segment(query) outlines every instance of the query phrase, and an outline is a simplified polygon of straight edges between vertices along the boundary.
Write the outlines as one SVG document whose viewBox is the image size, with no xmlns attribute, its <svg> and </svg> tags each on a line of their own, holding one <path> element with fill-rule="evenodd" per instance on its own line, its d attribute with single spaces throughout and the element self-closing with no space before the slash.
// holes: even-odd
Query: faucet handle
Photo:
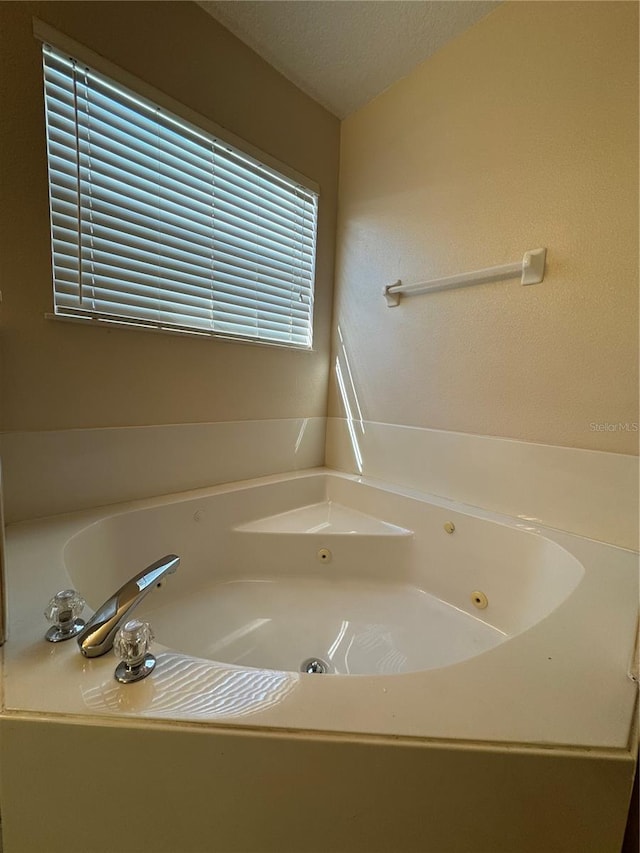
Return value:
<svg viewBox="0 0 640 853">
<path fill-rule="evenodd" d="M 156 659 L 148 650 L 154 635 L 149 623 L 135 618 L 126 622 L 118 631 L 114 640 L 114 651 L 121 661 L 116 668 L 115 673 L 116 680 L 122 683 L 129 683 L 143 679 L 152 672 L 156 664 Z"/>
<path fill-rule="evenodd" d="M 53 624 L 44 637 L 50 642 L 58 642 L 69 639 L 80 633 L 86 623 L 79 617 L 85 606 L 85 600 L 73 589 L 66 589 L 58 592 L 50 601 L 44 612 L 45 617 Z"/>
</svg>

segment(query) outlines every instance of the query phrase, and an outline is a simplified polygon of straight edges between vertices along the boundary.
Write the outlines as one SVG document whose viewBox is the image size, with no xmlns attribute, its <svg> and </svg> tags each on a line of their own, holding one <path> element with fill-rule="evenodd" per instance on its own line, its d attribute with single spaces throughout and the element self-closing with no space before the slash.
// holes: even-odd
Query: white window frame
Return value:
<svg viewBox="0 0 640 853">
<path fill-rule="evenodd" d="M 131 310 L 124 304 L 124 315 L 120 316 L 119 309 L 112 313 L 110 299 L 95 298 L 95 304 L 85 295 L 92 290 L 87 281 L 94 281 L 82 259 L 88 239 L 93 244 L 93 224 L 89 236 L 86 221 L 82 221 L 81 190 L 84 204 L 86 179 L 81 183 L 81 158 L 66 171 L 78 173 L 77 190 L 78 231 L 82 238 L 74 237 L 69 222 L 73 217 L 60 214 L 61 202 L 54 211 L 53 172 L 50 184 L 52 195 L 52 249 L 54 256 L 54 313 L 46 316 L 60 319 L 147 329 L 157 331 L 212 337 L 307 350 L 312 349 L 318 187 L 315 183 L 254 148 L 193 111 L 38 20 L 34 18 L 34 35 L 47 46 L 51 45 L 64 65 L 69 57 L 89 68 L 98 86 L 111 83 L 133 93 L 142 116 L 161 115 L 161 121 L 171 139 L 178 138 L 175 129 L 186 138 L 188 145 L 202 146 L 202 151 L 220 151 L 224 177 L 227 163 L 231 163 L 230 203 L 225 206 L 232 211 L 221 215 L 222 225 L 226 226 L 225 215 L 241 223 L 222 251 L 230 261 L 220 287 L 228 289 L 219 297 L 214 258 L 206 258 L 212 270 L 204 270 L 202 284 L 197 286 L 198 302 L 196 309 L 189 303 L 184 311 L 173 308 L 174 299 L 166 306 L 156 296 L 163 291 L 146 275 L 141 275 L 142 285 L 122 259 L 124 281 L 116 282 L 117 298 L 126 303 L 129 296 L 122 291 L 130 286 L 127 281 L 136 279 L 131 285 L 154 295 L 153 304 L 163 307 L 156 314 L 139 305 L 151 303 L 151 298 L 140 299 L 134 292 Z M 244 269 L 236 274 L 235 241 L 244 249 L 249 231 L 244 228 L 254 214 L 240 209 L 250 204 L 240 200 L 235 210 L 234 181 L 244 184 L 247 176 L 252 180 L 250 210 L 255 211 L 254 191 L 265 196 L 265 211 L 275 189 L 276 196 L 280 192 L 296 223 L 295 237 L 286 239 L 292 269 L 277 268 L 282 256 L 279 244 L 273 268 L 270 235 L 253 237 L 256 248 L 247 250 L 247 261 L 240 264 Z M 207 287 L 216 293 L 215 313 L 211 298 L 211 320 L 204 318 L 204 300 L 200 298 Z M 180 271 L 171 269 L 171 258 L 165 278 L 168 288 L 174 287 L 174 275 L 179 278 Z M 79 255 L 76 275 L 69 275 L 69 253 Z M 110 284 L 103 285 L 99 279 L 95 293 L 110 293 Z M 74 78 L 72 108 L 76 112 L 76 68 L 71 72 Z M 62 258 L 63 266 L 56 268 L 56 249 Z M 269 228 L 270 214 L 265 218 L 261 211 L 260 218 Z M 191 295 L 180 293 L 178 301 L 192 299 Z M 196 325 L 192 327 L 190 313 L 197 313 Z M 201 246 L 199 264 L 205 264 L 203 250 Z M 301 260 L 300 246 L 304 253 L 304 265 Z M 256 226 L 253 230 L 257 236 L 260 229 Z M 297 234 L 304 229 L 304 239 Z M 188 291 L 193 277 L 190 272 Z M 251 266 L 251 282 L 247 270 Z"/>
</svg>

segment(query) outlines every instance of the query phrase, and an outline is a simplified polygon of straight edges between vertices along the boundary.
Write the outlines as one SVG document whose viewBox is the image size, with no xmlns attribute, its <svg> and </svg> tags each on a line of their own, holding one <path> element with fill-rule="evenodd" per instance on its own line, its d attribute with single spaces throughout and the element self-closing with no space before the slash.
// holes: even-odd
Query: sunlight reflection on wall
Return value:
<svg viewBox="0 0 640 853">
<path fill-rule="evenodd" d="M 359 474 L 363 474 L 363 463 L 360 442 L 365 433 L 364 422 L 345 345 L 340 327 L 338 325 L 339 346 L 335 366 L 337 383 L 344 410 L 356 468 Z"/>
<path fill-rule="evenodd" d="M 304 418 L 295 444 L 294 453 L 298 454 L 305 433 L 309 422 L 309 418 Z"/>
</svg>

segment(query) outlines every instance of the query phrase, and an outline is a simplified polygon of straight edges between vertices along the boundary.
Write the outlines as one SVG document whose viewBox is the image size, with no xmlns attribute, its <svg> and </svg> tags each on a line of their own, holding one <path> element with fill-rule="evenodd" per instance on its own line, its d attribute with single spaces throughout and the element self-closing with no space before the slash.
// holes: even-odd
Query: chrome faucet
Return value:
<svg viewBox="0 0 640 853">
<path fill-rule="evenodd" d="M 127 619 L 132 611 L 144 598 L 153 587 L 159 584 L 165 576 L 176 571 L 181 559 L 177 555 L 169 554 L 152 564 L 128 581 L 96 611 L 78 636 L 77 640 L 81 653 L 87 657 L 99 657 L 111 650 L 117 631 Z"/>
</svg>

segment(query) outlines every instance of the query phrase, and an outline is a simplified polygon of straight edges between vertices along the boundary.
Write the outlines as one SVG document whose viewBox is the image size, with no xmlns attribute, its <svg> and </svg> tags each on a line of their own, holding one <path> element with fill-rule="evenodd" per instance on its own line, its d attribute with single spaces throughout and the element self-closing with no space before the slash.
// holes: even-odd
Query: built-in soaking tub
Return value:
<svg viewBox="0 0 640 853">
<path fill-rule="evenodd" d="M 8 534 L 10 640 L 5 649 L 5 709 L 16 711 L 205 722 L 278 729 L 622 749 L 628 746 L 636 692 L 629 673 L 635 636 L 638 596 L 636 555 L 622 549 L 364 479 L 322 470 L 267 478 L 16 525 Z M 147 597 L 136 613 L 152 623 L 158 666 L 145 682 L 124 686 L 114 681 L 115 655 L 86 660 L 73 640 L 52 646 L 44 641 L 43 607 L 56 590 L 74 586 L 94 609 L 140 569 L 169 552 L 181 556 L 181 567 Z M 310 659 L 320 661 L 327 674 L 302 673 Z"/>
</svg>

